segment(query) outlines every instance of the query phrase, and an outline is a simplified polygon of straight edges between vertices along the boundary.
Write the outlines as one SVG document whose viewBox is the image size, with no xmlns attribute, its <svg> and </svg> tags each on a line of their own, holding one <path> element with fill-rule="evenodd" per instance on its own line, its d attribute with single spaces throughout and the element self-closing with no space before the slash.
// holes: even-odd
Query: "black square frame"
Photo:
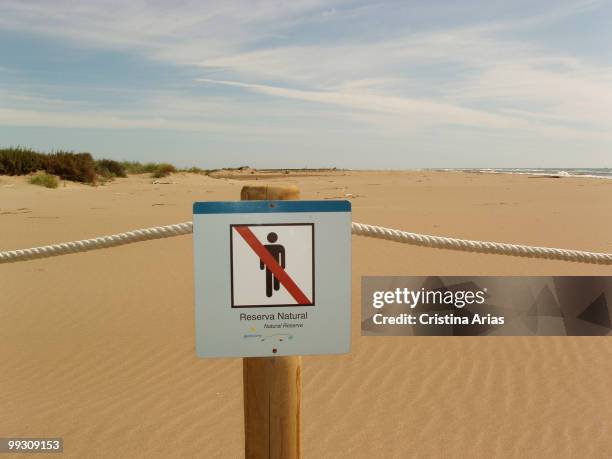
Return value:
<svg viewBox="0 0 612 459">
<path fill-rule="evenodd" d="M 240 309 L 247 308 L 260 308 L 283 307 L 296 307 L 315 306 L 316 302 L 315 295 L 315 232 L 314 223 L 278 223 L 250 224 L 243 223 L 239 224 L 229 224 L 230 258 L 230 278 L 231 300 L 231 307 Z M 247 226 L 251 227 L 256 226 L 311 226 L 312 242 L 312 302 L 309 304 L 286 304 L 264 305 L 235 305 L 234 298 L 233 267 L 233 236 L 232 231 L 235 226 Z"/>
</svg>

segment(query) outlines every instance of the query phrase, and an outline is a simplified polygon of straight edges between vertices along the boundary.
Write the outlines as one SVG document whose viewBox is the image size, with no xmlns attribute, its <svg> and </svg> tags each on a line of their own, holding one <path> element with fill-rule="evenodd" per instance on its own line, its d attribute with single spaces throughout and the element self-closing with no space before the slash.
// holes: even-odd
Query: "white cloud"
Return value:
<svg viewBox="0 0 612 459">
<path fill-rule="evenodd" d="M 336 105 L 352 109 L 386 113 L 401 116 L 408 116 L 432 124 L 447 123 L 451 124 L 495 128 L 501 128 L 509 125 L 515 121 L 511 118 L 437 102 L 407 98 L 370 94 L 359 91 L 352 92 L 328 91 L 307 91 L 257 84 L 251 84 L 229 81 L 206 79 L 198 79 L 198 82 L 233 86 L 273 96 L 317 103 Z"/>
<path fill-rule="evenodd" d="M 1 124 L 126 128 L 137 127 L 279 135 L 294 132 L 287 122 L 273 126 L 262 121 L 304 116 L 345 123 L 406 137 L 433 127 L 457 126 L 472 129 L 521 134 L 528 131 L 534 142 L 566 138 L 609 142 L 612 125 L 612 64 L 591 62 L 578 55 L 551 49 L 532 39 L 521 38 L 520 31 L 553 23 L 598 7 L 598 2 L 568 2 L 547 12 L 516 19 L 457 27 L 433 28 L 417 32 L 398 30 L 369 39 L 338 33 L 333 41 L 306 41 L 298 44 L 291 38 L 294 28 L 319 22 L 321 27 L 336 27 L 348 13 L 341 3 L 312 0 L 259 2 L 255 8 L 250 1 L 166 2 L 89 2 L 0 0 L 0 27 L 50 36 L 83 46 L 117 49 L 172 64 L 202 71 L 201 85 L 230 87 L 271 98 L 269 103 L 259 105 L 233 96 L 191 96 L 186 92 L 171 92 L 164 88 L 140 98 L 140 104 L 127 113 L 95 112 L 85 104 L 39 99 L 43 107 L 35 108 L 36 95 L 20 92 L 22 100 L 4 98 L 0 119 Z M 365 21 L 377 10 L 355 6 L 353 16 Z M 243 117 L 257 111 L 256 127 Z"/>
<path fill-rule="evenodd" d="M 270 35 L 263 24 L 282 24 L 295 19 L 308 12 L 321 7 L 325 2 L 320 0 L 262 1 L 254 5 L 248 0 L 211 0 L 204 2 L 186 1 L 158 2 L 139 0 L 128 2 L 119 0 L 88 2 L 75 2 L 68 0 L 58 0 L 51 2 L 43 0 L 24 2 L 17 0 L 1 0 L 1 6 L 0 26 L 7 29 L 22 30 L 69 39 L 76 43 L 85 43 L 96 46 L 118 48 L 130 47 L 144 50 L 150 54 L 165 57 L 173 61 L 183 63 L 208 56 L 214 56 L 250 41 L 254 41 Z"/>
<path fill-rule="evenodd" d="M 144 117 L 138 114 L 115 113 L 109 112 L 83 112 L 73 113 L 69 112 L 13 109 L 0 108 L 0 125 L 9 126 L 38 126 L 64 128 L 124 129 L 157 129 L 200 132 L 218 134 L 250 136 L 292 135 L 296 132 L 280 132 L 270 127 L 250 126 L 242 124 L 219 123 L 211 122 L 171 119 L 161 116 L 154 116 Z"/>
</svg>

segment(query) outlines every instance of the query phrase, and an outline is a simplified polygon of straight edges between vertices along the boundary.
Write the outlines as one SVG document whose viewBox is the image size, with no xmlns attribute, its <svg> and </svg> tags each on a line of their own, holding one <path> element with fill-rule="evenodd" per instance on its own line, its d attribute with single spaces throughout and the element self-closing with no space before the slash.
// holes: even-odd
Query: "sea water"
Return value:
<svg viewBox="0 0 612 459">
<path fill-rule="evenodd" d="M 517 174 L 526 175 L 555 176 L 603 178 L 612 179 L 612 168 L 448 168 L 444 169 L 430 169 L 440 171 L 455 171 L 468 172 L 489 173 Z"/>
</svg>

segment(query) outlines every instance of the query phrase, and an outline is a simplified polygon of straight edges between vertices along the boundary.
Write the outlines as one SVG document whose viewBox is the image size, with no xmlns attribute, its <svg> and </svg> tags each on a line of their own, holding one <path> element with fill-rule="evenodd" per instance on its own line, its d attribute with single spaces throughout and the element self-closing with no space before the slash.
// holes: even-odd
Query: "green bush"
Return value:
<svg viewBox="0 0 612 459">
<path fill-rule="evenodd" d="M 126 172 L 126 173 L 131 174 L 137 174 L 142 173 L 142 164 L 138 162 L 130 161 L 121 161 L 120 164 Z"/>
<path fill-rule="evenodd" d="M 87 183 L 94 183 L 96 179 L 95 163 L 92 157 L 89 153 L 80 153 L 76 154 L 71 152 L 64 152 L 60 151 L 47 156 L 47 162 L 45 170 L 50 173 L 58 176 L 63 179 Z"/>
<path fill-rule="evenodd" d="M 0 148 L 0 175 L 25 175 L 40 171 L 45 171 L 49 174 L 56 175 L 62 179 L 95 184 L 97 177 L 109 180 L 115 177 L 126 177 L 128 173 L 133 174 L 149 173 L 158 178 L 167 176 L 177 170 L 172 164 L 160 163 L 120 162 L 108 159 L 103 159 L 95 161 L 89 153 L 77 153 L 61 151 L 50 154 L 39 153 L 30 149 L 20 147 Z M 191 172 L 202 172 L 197 168 L 191 168 Z"/>
<path fill-rule="evenodd" d="M 153 173 L 153 174 L 157 172 L 159 168 L 160 164 L 153 163 L 149 162 L 151 163 L 145 163 L 143 166 L 143 172 L 148 173 Z"/>
<path fill-rule="evenodd" d="M 160 178 L 168 176 L 172 173 L 177 172 L 176 168 L 172 164 L 164 163 L 160 163 L 162 164 L 157 164 L 155 169 L 152 173 L 153 178 Z"/>
<path fill-rule="evenodd" d="M 24 175 L 44 169 L 46 156 L 29 149 L 18 147 L 15 148 L 8 148 L 0 149 L 0 175 Z"/>
<path fill-rule="evenodd" d="M 144 164 L 137 162 L 124 161 L 120 163 L 126 172 L 132 174 L 154 173 L 159 169 L 160 164 L 150 162 Z"/>
<path fill-rule="evenodd" d="M 108 159 L 103 159 L 95 161 L 96 173 L 100 175 L 105 178 L 110 179 L 116 177 L 120 177 L 124 178 L 127 177 L 126 170 L 120 162 Z"/>
<path fill-rule="evenodd" d="M 38 185 L 39 186 L 43 186 L 47 188 L 58 188 L 59 182 L 56 176 L 42 172 L 35 175 L 31 176 L 28 180 L 30 184 Z"/>
<path fill-rule="evenodd" d="M 93 183 L 96 177 L 94 160 L 89 153 L 58 152 L 53 154 L 47 155 L 28 149 L 19 148 L 12 148 L 0 149 L 0 174 L 5 175 L 24 175 L 43 170 L 51 174 L 59 176 L 63 179 L 89 183 Z"/>
<path fill-rule="evenodd" d="M 191 168 L 183 169 L 180 171 L 183 172 L 199 174 L 205 174 L 209 171 L 196 167 L 189 167 Z"/>
</svg>

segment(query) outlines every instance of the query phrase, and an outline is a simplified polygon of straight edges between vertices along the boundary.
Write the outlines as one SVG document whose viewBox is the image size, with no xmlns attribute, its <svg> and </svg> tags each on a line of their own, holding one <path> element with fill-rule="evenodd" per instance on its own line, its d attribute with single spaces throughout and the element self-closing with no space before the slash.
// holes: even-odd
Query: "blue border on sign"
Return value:
<svg viewBox="0 0 612 459">
<path fill-rule="evenodd" d="M 243 213 L 281 213 L 304 212 L 351 212 L 351 203 L 346 200 L 330 200 L 328 201 L 218 201 L 194 202 L 193 207 L 193 214 L 220 214 Z"/>
</svg>

